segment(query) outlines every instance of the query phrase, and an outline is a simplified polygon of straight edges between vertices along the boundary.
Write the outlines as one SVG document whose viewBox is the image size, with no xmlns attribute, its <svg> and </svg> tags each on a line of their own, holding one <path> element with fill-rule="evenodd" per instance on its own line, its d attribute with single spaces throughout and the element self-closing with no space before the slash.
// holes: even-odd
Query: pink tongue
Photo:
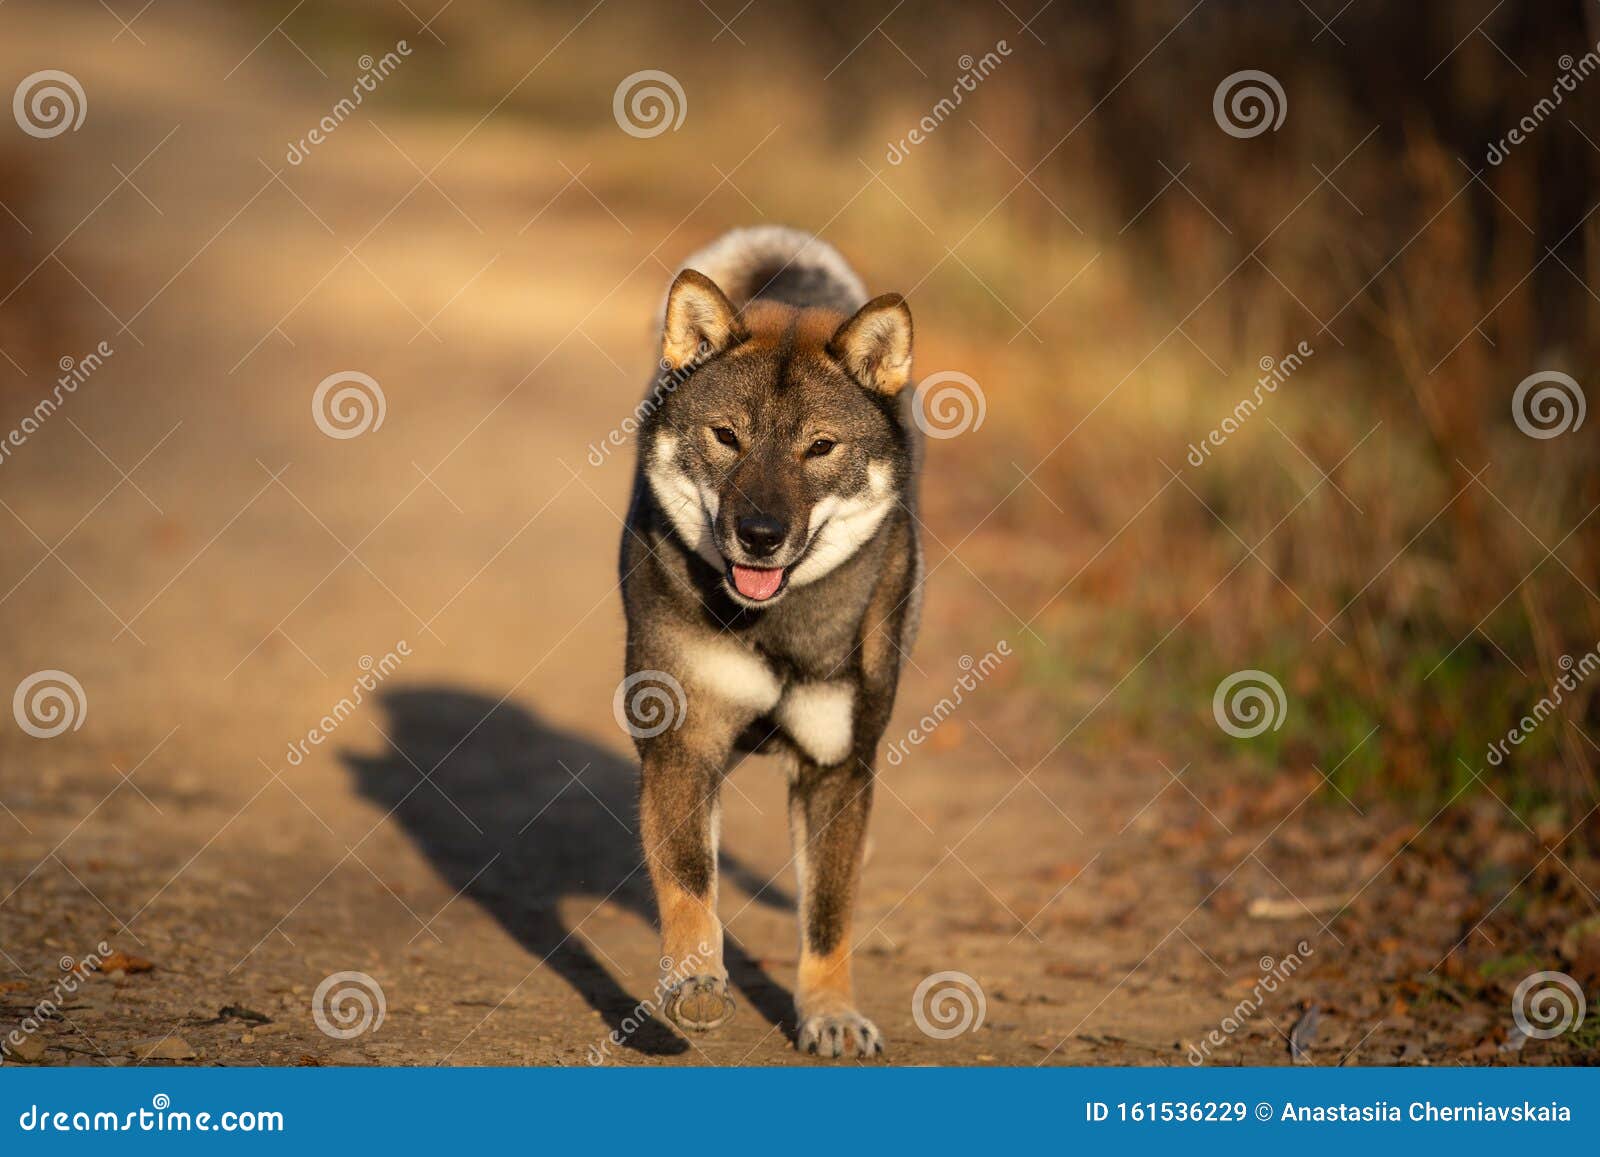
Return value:
<svg viewBox="0 0 1600 1157">
<path fill-rule="evenodd" d="M 782 582 L 784 572 L 782 568 L 764 569 L 754 568 L 735 564 L 732 568 L 734 583 L 739 593 L 748 598 L 759 601 L 768 599 L 776 593 Z"/>
</svg>

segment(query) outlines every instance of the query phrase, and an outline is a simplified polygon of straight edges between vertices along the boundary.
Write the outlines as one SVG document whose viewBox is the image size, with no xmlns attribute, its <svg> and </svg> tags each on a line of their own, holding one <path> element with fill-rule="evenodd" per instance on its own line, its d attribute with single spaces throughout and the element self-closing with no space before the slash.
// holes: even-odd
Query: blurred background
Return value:
<svg viewBox="0 0 1600 1157">
<path fill-rule="evenodd" d="M 627 421 L 652 365 L 655 313 L 672 270 L 694 249 L 735 224 L 791 223 L 834 243 L 876 291 L 906 292 L 916 320 L 918 376 L 952 375 L 923 485 L 930 619 L 890 737 L 904 734 L 1001 640 L 1015 655 L 886 777 L 865 901 L 864 985 L 903 1060 L 1178 1064 L 1276 958 L 1305 942 L 1316 963 L 1218 1048 L 1225 1061 L 1289 1060 L 1290 1038 L 1326 1062 L 1593 1060 L 1595 1023 L 1531 1045 L 1509 1015 L 1517 983 L 1541 969 L 1599 980 L 1600 421 L 1584 418 L 1600 351 L 1600 13 L 1593 2 L 1256 5 L 1226 0 L 871 5 L 411 2 L 193 4 L 107 2 L 0 9 L 0 52 L 19 130 L 0 133 L 0 418 L 5 535 L 0 612 L 7 685 L 66 670 L 84 689 L 83 726 L 48 740 L 11 728 L 0 743 L 4 945 L 21 994 L 54 959 L 108 936 L 190 980 L 108 998 L 94 1013 L 124 1042 L 183 1037 L 194 1059 L 319 1060 L 335 1044 L 299 1020 L 277 1053 L 250 1052 L 222 1005 L 300 1009 L 319 976 L 358 958 L 410 1011 L 361 1042 L 368 1060 L 580 1062 L 574 1017 L 613 1017 L 649 991 L 647 902 L 604 929 L 611 867 L 575 868 L 584 840 L 545 863 L 526 831 L 485 817 L 590 797 L 630 831 L 629 747 L 608 718 L 622 631 L 611 566 L 632 467 Z M 751 1002 L 781 1011 L 690 1060 L 779 1061 L 790 915 L 762 910 L 783 870 L 780 797 L 751 787 L 746 846 Z M 936 1047 L 904 1006 L 917 979 L 962 960 L 989 996 L 989 1027 Z M 401 639 L 410 651 L 392 681 L 436 696 L 361 708 L 333 741 L 286 754 Z M 356 370 L 380 385 L 354 435 L 315 419 L 318 382 Z M 70 129 L 20 102 L 40 70 L 70 73 L 86 116 Z M 480 751 L 476 719 L 527 714 Z M 1221 688 L 1242 671 L 1268 694 L 1238 705 Z M 469 826 L 444 835 L 421 798 Z M 432 912 L 465 928 L 438 943 Z"/>
</svg>

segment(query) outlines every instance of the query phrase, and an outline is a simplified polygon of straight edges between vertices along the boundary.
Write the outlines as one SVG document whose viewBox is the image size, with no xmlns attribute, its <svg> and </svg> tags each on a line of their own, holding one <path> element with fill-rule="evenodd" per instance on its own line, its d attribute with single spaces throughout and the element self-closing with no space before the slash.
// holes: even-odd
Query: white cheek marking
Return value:
<svg viewBox="0 0 1600 1157">
<path fill-rule="evenodd" d="M 868 473 L 870 487 L 874 495 L 881 498 L 888 495 L 892 482 L 892 473 L 890 468 L 887 464 L 874 462 L 869 466 Z"/>
<path fill-rule="evenodd" d="M 868 491 L 850 498 L 826 497 L 814 505 L 809 522 L 812 545 L 805 559 L 790 575 L 790 585 L 804 585 L 826 575 L 852 555 L 875 533 L 894 501 L 892 491 L 893 475 L 889 464 L 874 461 L 868 468 Z"/>
<path fill-rule="evenodd" d="M 849 754 L 853 735 L 853 688 L 848 682 L 800 684 L 787 689 L 774 715 L 791 739 L 818 763 L 824 765 L 837 764 Z"/>
<path fill-rule="evenodd" d="M 823 498 L 813 505 L 808 522 L 808 536 L 815 535 L 817 529 L 833 516 L 839 509 L 843 500 L 833 494 Z"/>
<path fill-rule="evenodd" d="M 733 640 L 716 638 L 691 641 L 684 648 L 686 682 L 691 684 L 691 700 L 695 692 L 703 692 L 715 698 L 760 712 L 769 711 L 779 702 L 781 683 L 763 660 Z"/>
<path fill-rule="evenodd" d="M 646 472 L 647 480 L 655 497 L 671 521 L 680 539 L 709 563 L 721 570 L 725 563 L 712 538 L 711 527 L 719 505 L 718 495 L 699 486 L 673 462 L 678 443 L 676 434 L 664 432 L 657 437 L 652 458 Z"/>
<path fill-rule="evenodd" d="M 804 560 L 790 574 L 790 585 L 804 585 L 824 576 L 856 552 L 876 531 L 893 504 L 893 497 L 878 498 L 867 494 L 844 500 L 825 499 L 814 508 L 812 545 Z M 822 523 L 815 515 L 825 509 L 826 522 Z"/>
</svg>

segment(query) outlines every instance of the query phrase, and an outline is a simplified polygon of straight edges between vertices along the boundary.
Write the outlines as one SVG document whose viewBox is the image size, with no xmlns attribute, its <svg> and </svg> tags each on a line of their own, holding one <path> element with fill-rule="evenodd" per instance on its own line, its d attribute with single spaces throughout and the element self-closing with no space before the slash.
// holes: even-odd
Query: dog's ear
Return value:
<svg viewBox="0 0 1600 1157">
<path fill-rule="evenodd" d="M 684 268 L 675 279 L 668 294 L 662 340 L 662 361 L 665 368 L 680 369 L 700 358 L 721 352 L 747 337 L 732 305 L 714 282 L 696 270 Z"/>
<path fill-rule="evenodd" d="M 856 380 L 868 388 L 889 396 L 897 394 L 909 381 L 911 368 L 912 324 L 910 312 L 902 296 L 893 293 L 874 298 L 839 328 L 828 343 L 827 350 Z"/>
</svg>

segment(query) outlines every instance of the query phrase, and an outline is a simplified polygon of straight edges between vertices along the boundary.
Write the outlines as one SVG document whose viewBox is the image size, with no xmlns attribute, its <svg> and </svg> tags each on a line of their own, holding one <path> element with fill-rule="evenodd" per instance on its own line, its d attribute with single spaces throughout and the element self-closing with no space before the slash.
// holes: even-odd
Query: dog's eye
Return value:
<svg viewBox="0 0 1600 1157">
<path fill-rule="evenodd" d="M 819 438 L 810 445 L 805 453 L 807 458 L 817 458 L 825 456 L 833 450 L 836 444 L 833 440 L 823 438 Z"/>
<path fill-rule="evenodd" d="M 739 440 L 734 430 L 725 426 L 713 427 L 713 433 L 719 443 L 734 449 L 739 449 Z"/>
</svg>

